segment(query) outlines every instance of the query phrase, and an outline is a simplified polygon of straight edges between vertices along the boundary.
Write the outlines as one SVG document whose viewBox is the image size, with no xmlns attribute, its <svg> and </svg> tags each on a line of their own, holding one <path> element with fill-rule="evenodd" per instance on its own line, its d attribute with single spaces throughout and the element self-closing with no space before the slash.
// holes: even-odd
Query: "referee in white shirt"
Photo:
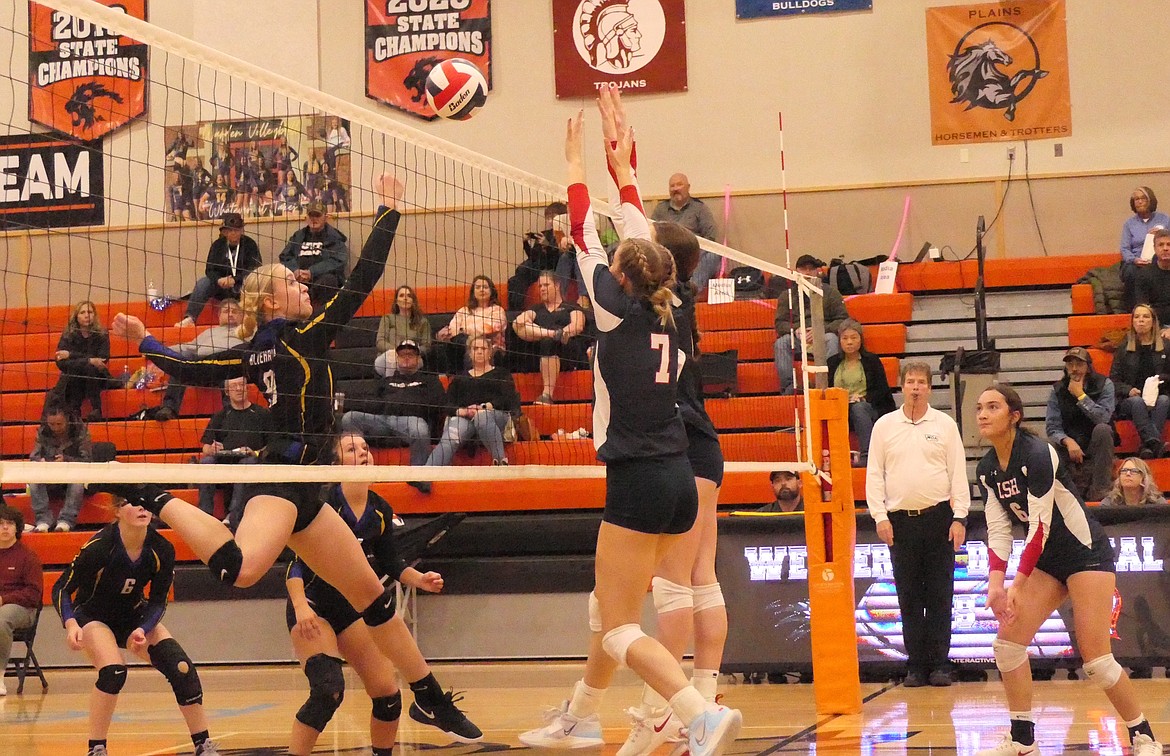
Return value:
<svg viewBox="0 0 1170 756">
<path fill-rule="evenodd" d="M 883 415 L 874 425 L 867 467 L 866 488 L 867 504 L 881 540 L 891 547 L 892 562 L 907 655 L 906 687 L 947 686 L 951 683 L 950 648 L 955 553 L 964 542 L 970 497 L 963 443 L 954 419 L 930 406 L 932 372 L 928 363 L 911 361 L 903 364 L 901 380 L 904 403 L 900 410 Z"/>
</svg>

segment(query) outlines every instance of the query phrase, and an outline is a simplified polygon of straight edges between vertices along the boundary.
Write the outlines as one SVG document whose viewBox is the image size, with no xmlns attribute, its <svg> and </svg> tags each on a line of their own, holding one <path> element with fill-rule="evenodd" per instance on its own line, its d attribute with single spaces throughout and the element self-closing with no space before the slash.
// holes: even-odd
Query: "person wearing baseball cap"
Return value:
<svg viewBox="0 0 1170 756">
<path fill-rule="evenodd" d="M 1100 501 L 1111 488 L 1114 441 L 1112 422 L 1116 401 L 1114 383 L 1093 369 L 1091 353 L 1083 347 L 1075 346 L 1067 351 L 1063 359 L 1065 375 L 1055 383 L 1047 403 L 1045 422 L 1047 436 L 1070 471 L 1086 501 Z"/>
<path fill-rule="evenodd" d="M 314 200 L 306 205 L 307 224 L 292 235 L 279 256 L 279 262 L 293 272 L 297 279 L 309 287 L 310 300 L 315 307 L 319 307 L 329 300 L 345 282 L 349 259 L 347 237 L 328 222 L 328 212 L 324 203 Z"/>
<path fill-rule="evenodd" d="M 794 390 L 793 366 L 794 362 L 794 352 L 799 351 L 795 337 L 803 335 L 809 343 L 810 357 L 812 352 L 811 337 L 811 302 L 806 294 L 804 310 L 805 321 L 801 321 L 799 305 L 789 294 L 788 289 L 794 284 L 790 281 L 783 280 L 776 294 L 776 305 L 775 325 L 777 336 L 774 346 L 774 360 L 779 377 L 781 394 L 792 394 Z M 825 353 L 820 359 L 825 360 L 839 353 L 838 327 L 849 318 L 842 295 L 833 287 L 827 284 L 822 286 L 825 339 Z M 811 255 L 798 256 L 795 267 L 796 272 L 819 281 L 820 271 L 824 263 Z M 781 278 L 773 276 L 773 281 Z"/>
<path fill-rule="evenodd" d="M 244 219 L 239 213 L 227 212 L 220 217 L 219 235 L 209 248 L 203 277 L 198 280 L 188 299 L 186 315 L 176 326 L 194 325 L 209 299 L 221 300 L 228 298 L 238 300 L 243 282 L 247 275 L 262 264 L 261 253 L 255 240 L 244 234 Z"/>
</svg>

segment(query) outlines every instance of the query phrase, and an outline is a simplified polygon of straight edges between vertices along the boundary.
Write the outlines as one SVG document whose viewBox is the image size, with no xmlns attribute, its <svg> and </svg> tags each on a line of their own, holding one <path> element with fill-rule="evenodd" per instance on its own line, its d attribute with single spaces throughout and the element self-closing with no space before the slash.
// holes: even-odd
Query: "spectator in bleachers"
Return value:
<svg viewBox="0 0 1170 756">
<path fill-rule="evenodd" d="M 1118 474 L 1109 493 L 1101 500 L 1100 505 L 1104 507 L 1145 506 L 1165 506 L 1167 502 L 1148 464 L 1139 457 L 1125 458 L 1118 470 Z"/>
<path fill-rule="evenodd" d="M 859 449 L 854 458 L 854 465 L 866 466 L 873 426 L 878 418 L 897 409 L 880 358 L 864 349 L 861 326 L 856 320 L 846 319 L 838 328 L 840 352 L 826 360 L 830 387 L 842 387 L 849 392 L 849 427 L 858 437 Z"/>
<path fill-rule="evenodd" d="M 507 315 L 499 300 L 498 291 L 494 283 L 488 276 L 480 274 L 474 278 L 469 288 L 468 304 L 462 307 L 454 314 L 449 323 L 438 331 L 434 337 L 442 344 L 436 351 L 442 350 L 443 358 L 437 369 L 453 374 L 461 372 L 465 367 L 466 348 L 471 339 L 480 336 L 486 337 L 494 350 L 501 350 L 504 345 L 504 336 L 507 325 Z"/>
<path fill-rule="evenodd" d="M 329 223 L 325 204 L 319 201 L 306 204 L 307 224 L 293 234 L 279 256 L 279 262 L 292 271 L 298 281 L 308 286 L 312 304 L 317 309 L 330 299 L 344 283 L 349 260 L 349 253 L 346 236 Z"/>
<path fill-rule="evenodd" d="M 3 674 L 9 661 L 14 632 L 32 627 L 37 617 L 36 613 L 42 602 L 43 582 L 42 562 L 34 551 L 20 542 L 25 527 L 21 512 L 0 503 L 0 697 L 7 696 L 7 690 L 3 682 Z"/>
<path fill-rule="evenodd" d="M 208 328 L 201 332 L 191 341 L 171 347 L 185 357 L 206 357 L 244 343 L 238 336 L 238 329 L 243 319 L 243 311 L 238 301 L 230 296 L 219 300 L 218 310 L 219 324 Z M 161 405 L 152 412 L 146 411 L 145 416 L 158 421 L 170 421 L 179 415 L 187 386 L 176 380 L 171 380 L 168 385 Z"/>
<path fill-rule="evenodd" d="M 1094 370 L 1090 353 L 1082 347 L 1071 347 L 1064 356 L 1065 376 L 1055 383 L 1047 403 L 1045 424 L 1047 436 L 1068 468 L 1086 501 L 1099 501 L 1108 493 L 1112 479 L 1114 437 L 1111 422 L 1115 407 L 1116 397 L 1112 381 Z"/>
<path fill-rule="evenodd" d="M 431 450 L 432 429 L 438 428 L 446 413 L 446 395 L 438 376 L 434 372 L 422 370 L 422 354 L 420 344 L 407 338 L 397 345 L 396 368 L 378 388 L 376 399 L 381 403 L 377 412 L 347 411 L 341 419 L 342 432 L 359 432 L 374 446 L 385 445 L 386 440 L 406 440 L 410 449 L 411 465 L 425 465 Z"/>
<path fill-rule="evenodd" d="M 432 344 L 432 333 L 430 323 L 419 304 L 417 295 L 411 286 L 404 285 L 397 288 L 394 301 L 390 312 L 381 318 L 376 338 L 376 347 L 379 353 L 374 363 L 374 368 L 378 375 L 386 377 L 395 372 L 397 349 L 402 343 L 408 340 L 414 343 L 425 362 L 431 350 Z"/>
<path fill-rule="evenodd" d="M 1170 303 L 1170 227 L 1154 232 L 1155 257 L 1154 264 L 1143 266 L 1137 275 L 1135 286 L 1135 302 L 1147 304 L 1153 308 L 1162 326 L 1162 338 L 1170 338 Z"/>
<path fill-rule="evenodd" d="M 1148 187 L 1137 187 L 1131 194 L 1129 205 L 1134 214 L 1123 223 L 1120 246 L 1121 262 L 1121 274 L 1124 286 L 1124 307 L 1130 311 L 1136 303 L 1135 297 L 1135 285 L 1139 270 L 1150 262 L 1140 259 L 1147 235 L 1159 229 L 1170 229 L 1170 216 L 1157 211 L 1158 202 L 1153 190 Z"/>
<path fill-rule="evenodd" d="M 1170 409 L 1170 397 L 1166 393 L 1170 388 L 1170 360 L 1156 314 L 1149 305 L 1140 304 L 1133 308 L 1130 327 L 1122 347 L 1115 354 L 1110 373 L 1117 399 L 1115 419 L 1131 419 L 1137 428 L 1142 444 L 1139 454 L 1142 459 L 1154 459 L 1165 455 L 1166 446 L 1162 439 L 1162 434 Z M 1159 385 L 1152 404 L 1148 404 L 1143 395 L 1143 390 L 1149 378 L 1157 378 Z"/>
<path fill-rule="evenodd" d="M 676 173 L 670 177 L 668 187 L 669 199 L 660 201 L 652 213 L 652 221 L 669 221 L 677 223 L 700 237 L 710 240 L 715 240 L 717 230 L 713 216 L 709 208 L 700 200 L 691 196 L 689 179 L 684 173 Z M 690 280 L 698 293 L 706 289 L 709 279 L 717 276 L 723 258 L 711 252 L 702 251 L 698 265 Z"/>
<path fill-rule="evenodd" d="M 201 438 L 202 450 L 201 464 L 255 464 L 259 462 L 259 454 L 266 447 L 272 428 L 269 410 L 254 404 L 249 400 L 247 380 L 243 376 L 224 381 L 224 391 L 230 404 L 212 417 Z M 247 486 L 235 484 L 230 502 L 226 508 L 229 525 L 234 532 L 242 516 Z M 200 484 L 199 488 L 199 508 L 209 514 L 213 513 L 216 484 Z"/>
<path fill-rule="evenodd" d="M 46 397 L 46 407 L 52 404 L 58 405 L 71 414 L 81 417 L 84 403 L 88 400 L 91 412 L 85 416 L 88 421 L 102 421 L 101 391 L 117 384 L 109 371 L 110 345 L 108 333 L 98 319 L 95 305 L 89 300 L 79 303 L 75 308 L 58 342 L 54 358 L 60 373 L 58 382 Z"/>
<path fill-rule="evenodd" d="M 790 292 L 796 285 L 790 281 L 785 281 L 779 286 L 775 319 L 775 328 L 778 337 L 774 345 L 774 359 L 780 382 L 780 394 L 790 394 L 794 393 L 793 372 L 795 345 L 794 338 L 804 338 L 808 346 L 811 359 L 812 320 L 810 296 L 804 295 L 804 306 L 805 320 L 801 321 L 799 303 L 789 300 Z M 842 296 L 833 286 L 819 281 L 819 272 L 824 263 L 810 255 L 802 255 L 796 260 L 795 271 L 818 282 L 822 286 L 826 355 L 826 361 L 840 351 L 837 330 L 849 316 Z"/>
<path fill-rule="evenodd" d="M 769 475 L 774 494 L 774 501 L 760 507 L 755 511 L 777 513 L 800 512 L 804 510 L 803 501 L 802 482 L 798 474 L 790 471 L 774 471 Z"/>
<path fill-rule="evenodd" d="M 61 406 L 51 406 L 37 431 L 36 440 L 29 460 L 45 462 L 90 462 L 92 458 L 92 444 L 87 426 Z M 64 484 L 29 484 L 28 488 L 36 524 L 31 528 L 37 532 L 46 532 L 53 529 L 59 532 L 67 532 L 75 528 L 84 498 L 84 484 L 80 483 Z M 50 504 L 50 495 L 64 493 L 64 503 L 57 517 L 53 516 Z"/>
<path fill-rule="evenodd" d="M 541 272 L 557 270 L 560 259 L 572 246 L 571 236 L 565 226 L 568 211 L 565 202 L 552 202 L 544 209 L 545 228 L 540 232 L 526 233 L 523 240 L 525 259 L 516 269 L 514 274 L 507 282 L 508 309 L 514 311 L 523 310 L 527 292 L 531 285 L 536 283 Z"/>
<path fill-rule="evenodd" d="M 583 333 L 586 323 L 585 314 L 581 309 L 562 300 L 560 288 L 553 272 L 546 270 L 540 273 L 539 280 L 540 302 L 517 317 L 512 326 L 518 338 L 536 344 L 539 356 L 543 390 L 536 404 L 553 404 L 556 386 L 560 374 L 562 358 L 581 359 L 585 348 L 573 349 L 581 343 L 574 340 Z"/>
<path fill-rule="evenodd" d="M 431 466 L 450 465 L 459 447 L 476 437 L 487 448 L 492 457 L 494 465 L 508 465 L 505 447 L 504 432 L 509 420 L 520 415 L 520 399 L 510 371 L 493 365 L 493 343 L 487 335 L 475 335 L 468 341 L 470 367 L 468 371 L 453 377 L 448 388 L 447 400 L 450 416 L 446 419 L 439 443 L 432 452 L 426 463 Z"/>
<path fill-rule="evenodd" d="M 228 212 L 221 216 L 220 236 L 209 246 L 204 274 L 196 283 L 189 297 L 185 317 L 175 325 L 184 326 L 195 324 L 209 299 L 222 300 L 226 298 L 238 299 L 244 278 L 263 263 L 259 248 L 255 240 L 244 234 L 244 219 L 240 214 Z"/>
</svg>

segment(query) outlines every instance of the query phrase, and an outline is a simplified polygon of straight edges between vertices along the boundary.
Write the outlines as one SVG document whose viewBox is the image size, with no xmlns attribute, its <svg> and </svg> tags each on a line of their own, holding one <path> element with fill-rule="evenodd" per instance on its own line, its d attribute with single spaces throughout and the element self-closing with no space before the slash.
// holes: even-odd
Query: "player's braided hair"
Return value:
<svg viewBox="0 0 1170 756">
<path fill-rule="evenodd" d="M 615 255 L 620 270 L 628 280 L 635 296 L 650 303 L 664 328 L 674 329 L 672 307 L 673 295 L 671 290 L 676 280 L 676 270 L 672 254 L 659 244 L 644 239 L 626 239 L 619 247 Z"/>
</svg>

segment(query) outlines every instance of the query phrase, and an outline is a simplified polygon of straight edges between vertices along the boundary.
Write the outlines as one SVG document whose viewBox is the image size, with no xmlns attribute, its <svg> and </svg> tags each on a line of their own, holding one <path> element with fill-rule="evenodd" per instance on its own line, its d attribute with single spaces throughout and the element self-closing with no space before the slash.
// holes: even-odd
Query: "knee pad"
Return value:
<svg viewBox="0 0 1170 756">
<path fill-rule="evenodd" d="M 97 680 L 94 686 L 100 691 L 112 695 L 118 695 L 126 682 L 127 676 L 127 667 L 122 664 L 114 664 L 105 666 L 99 669 Z"/>
<path fill-rule="evenodd" d="M 1083 664 L 1083 669 L 1088 679 L 1103 690 L 1108 690 L 1118 683 L 1123 673 L 1123 669 L 1111 653 L 1094 659 Z"/>
<path fill-rule="evenodd" d="M 717 582 L 711 584 L 694 587 L 694 613 L 725 606 L 725 601 L 722 593 L 720 584 Z"/>
<path fill-rule="evenodd" d="M 686 609 L 692 609 L 694 602 L 694 590 L 689 586 L 683 586 L 661 577 L 655 576 L 652 581 L 652 595 L 657 613 L 661 614 Z"/>
<path fill-rule="evenodd" d="M 182 647 L 174 638 L 167 638 L 148 648 L 148 655 L 152 665 L 165 676 L 171 686 L 179 705 L 184 706 L 202 703 L 203 693 L 200 681 L 194 664 Z"/>
<path fill-rule="evenodd" d="M 397 595 L 393 585 L 386 588 L 383 593 L 362 612 L 363 619 L 368 626 L 373 627 L 379 626 L 391 620 L 396 614 Z"/>
<path fill-rule="evenodd" d="M 1027 646 L 1013 642 L 996 638 L 993 642 L 993 654 L 997 668 L 1002 673 L 1010 672 L 1028 663 Z"/>
<path fill-rule="evenodd" d="M 599 601 L 596 597 L 595 592 L 590 592 L 588 602 L 588 615 L 589 627 L 591 632 L 601 632 L 602 628 L 602 624 Z"/>
<path fill-rule="evenodd" d="M 392 695 L 372 698 L 372 716 L 374 720 L 382 722 L 393 722 L 398 720 L 401 716 L 402 704 L 401 692 L 396 692 Z"/>
<path fill-rule="evenodd" d="M 626 624 L 610 630 L 603 638 L 603 648 L 606 653 L 621 664 L 626 666 L 626 659 L 630 646 L 635 642 L 646 635 L 638 624 Z"/>
<path fill-rule="evenodd" d="M 229 540 L 214 553 L 208 560 L 207 564 L 212 574 L 222 583 L 229 585 L 234 585 L 239 576 L 242 566 L 243 556 L 239 546 L 234 540 Z"/>
<path fill-rule="evenodd" d="M 316 654 L 306 661 L 305 674 L 309 681 L 310 691 L 309 697 L 296 714 L 296 720 L 321 733 L 343 701 L 345 685 L 341 660 L 325 654 Z"/>
</svg>

